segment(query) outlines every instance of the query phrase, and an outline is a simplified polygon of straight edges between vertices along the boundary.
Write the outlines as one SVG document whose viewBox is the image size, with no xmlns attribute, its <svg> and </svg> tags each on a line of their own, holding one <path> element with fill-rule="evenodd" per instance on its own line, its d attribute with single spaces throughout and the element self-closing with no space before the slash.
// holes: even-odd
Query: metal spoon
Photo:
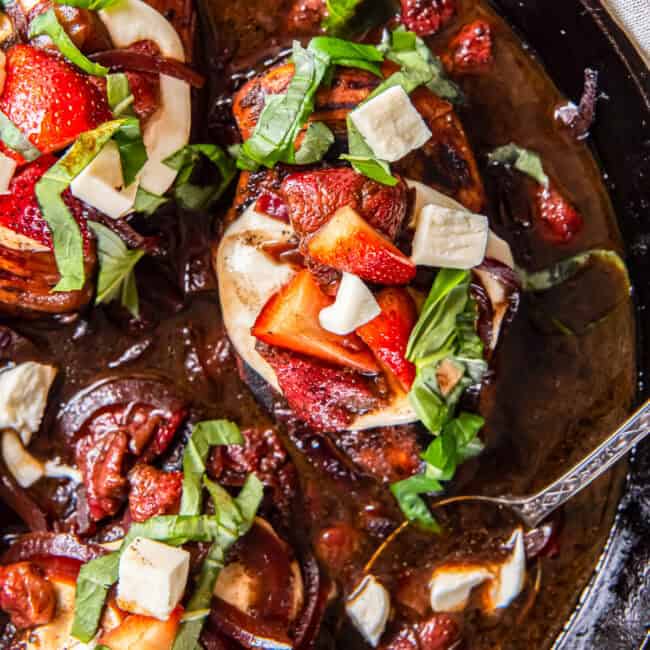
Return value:
<svg viewBox="0 0 650 650">
<path fill-rule="evenodd" d="M 456 502 L 472 500 L 482 501 L 505 506 L 515 512 L 520 519 L 532 528 L 536 527 L 554 511 L 593 482 L 597 478 L 609 469 L 650 433 L 650 400 L 648 400 L 624 423 L 596 449 L 561 477 L 538 493 L 530 496 L 520 497 L 503 496 L 499 497 L 477 496 L 459 496 L 437 502 L 434 507 L 444 506 Z"/>
</svg>

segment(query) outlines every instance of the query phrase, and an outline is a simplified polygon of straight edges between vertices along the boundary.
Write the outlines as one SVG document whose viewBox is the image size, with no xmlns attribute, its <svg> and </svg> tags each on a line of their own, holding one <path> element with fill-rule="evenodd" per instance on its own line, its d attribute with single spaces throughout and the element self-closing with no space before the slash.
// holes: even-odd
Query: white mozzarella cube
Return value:
<svg viewBox="0 0 650 650">
<path fill-rule="evenodd" d="M 526 577 L 526 558 L 523 529 L 517 529 L 507 543 L 508 547 L 512 549 L 510 556 L 499 568 L 498 577 L 494 582 L 490 591 L 490 599 L 492 608 L 499 609 L 507 607 L 517 598 L 524 588 Z"/>
<path fill-rule="evenodd" d="M 120 558 L 117 603 L 120 608 L 132 613 L 153 617 L 163 621 L 167 620 L 182 598 L 186 587 L 189 571 L 190 554 L 185 550 L 144 538 L 136 538 L 126 549 Z"/>
<path fill-rule="evenodd" d="M 389 162 L 398 161 L 412 151 L 421 147 L 431 138 L 432 134 L 422 117 L 410 100 L 409 96 L 401 86 L 393 86 L 351 112 L 351 120 L 377 158 Z"/>
<path fill-rule="evenodd" d="M 489 229 L 488 217 L 464 211 L 456 210 L 428 204 L 421 211 L 413 241 L 412 260 L 417 265 L 457 269 L 470 269 L 481 264 L 486 254 Z"/>
<path fill-rule="evenodd" d="M 2 457 L 9 470 L 19 485 L 24 488 L 28 488 L 44 476 L 44 469 L 43 464 L 31 455 L 24 447 L 19 437 L 12 431 L 5 431 L 2 435 Z"/>
<path fill-rule="evenodd" d="M 361 279 L 353 274 L 344 273 L 339 287 L 335 302 L 321 311 L 319 315 L 320 324 L 326 330 L 338 335 L 348 335 L 358 328 L 376 318 L 382 312 L 373 294 Z"/>
<path fill-rule="evenodd" d="M 510 245 L 503 239 L 490 230 L 487 244 L 486 257 L 497 261 L 513 269 L 515 265 L 514 259 Z"/>
<path fill-rule="evenodd" d="M 386 589 L 373 575 L 365 577 L 346 603 L 346 611 L 349 618 L 358 630 L 371 646 L 377 647 L 382 635 L 385 630 L 390 612 L 390 597 Z"/>
<path fill-rule="evenodd" d="M 17 167 L 16 161 L 9 157 L 1 153 L 0 154 L 0 194 L 7 194 L 9 191 L 9 187 Z"/>
<path fill-rule="evenodd" d="M 415 198 L 412 215 L 409 224 L 409 228 L 416 229 L 418 218 L 423 208 L 428 205 L 434 205 L 455 210 L 465 210 L 464 206 L 452 198 L 423 183 L 406 178 L 407 185 L 410 189 L 415 191 Z"/>
<path fill-rule="evenodd" d="M 48 394 L 57 372 L 54 367 L 34 362 L 26 362 L 12 368 L 0 372 L 0 429 L 13 429 L 19 434 L 24 445 L 28 446 L 31 440 L 32 434 L 38 430 L 46 407 Z"/>
<path fill-rule="evenodd" d="M 472 590 L 485 582 L 494 578 L 493 573 L 483 566 L 477 565 L 451 565 L 438 568 L 433 573 L 430 585 L 431 606 L 434 612 L 460 612 L 467 606 Z"/>
<path fill-rule="evenodd" d="M 115 142 L 109 141 L 100 152 L 81 172 L 72 182 L 70 187 L 72 195 L 114 219 L 123 216 L 133 209 L 137 187 L 137 183 L 133 183 L 130 187 L 123 189 L 124 182 L 119 151 Z"/>
</svg>

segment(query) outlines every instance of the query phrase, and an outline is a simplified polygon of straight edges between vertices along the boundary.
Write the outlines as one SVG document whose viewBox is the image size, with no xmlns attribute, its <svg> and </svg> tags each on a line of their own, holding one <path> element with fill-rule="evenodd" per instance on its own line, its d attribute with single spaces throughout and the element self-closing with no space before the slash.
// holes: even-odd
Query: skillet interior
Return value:
<svg viewBox="0 0 650 650">
<path fill-rule="evenodd" d="M 498 0 L 495 5 L 539 55 L 550 75 L 564 93 L 574 94 L 581 85 L 583 68 L 591 66 L 602 71 L 603 90 L 609 98 L 599 104 L 599 117 L 592 131 L 592 143 L 606 175 L 608 189 L 616 210 L 627 251 L 627 260 L 634 286 L 638 327 L 639 400 L 647 398 L 650 393 L 647 377 L 650 370 L 650 320 L 646 314 L 650 302 L 650 271 L 648 210 L 650 206 L 650 72 L 632 44 L 599 2 L 591 0 L 566 0 L 554 3 L 542 3 L 531 1 Z M 592 648 L 627 649 L 640 647 L 647 635 L 647 613 L 650 609 L 650 586 L 647 579 L 647 567 L 650 560 L 650 441 L 636 449 L 629 467 L 628 480 L 609 541 L 596 572 L 580 603 L 557 642 L 557 648 L 576 650 Z"/>
</svg>

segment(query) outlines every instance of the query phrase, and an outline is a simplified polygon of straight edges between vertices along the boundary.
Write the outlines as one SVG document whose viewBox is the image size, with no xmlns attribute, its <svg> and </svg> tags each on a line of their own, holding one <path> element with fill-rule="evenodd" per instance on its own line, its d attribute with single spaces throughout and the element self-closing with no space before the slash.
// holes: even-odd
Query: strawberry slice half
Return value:
<svg viewBox="0 0 650 650">
<path fill-rule="evenodd" d="M 14 176 L 10 184 L 9 193 L 0 195 L 0 226 L 14 232 L 29 238 L 51 249 L 52 245 L 51 233 L 48 225 L 42 215 L 35 193 L 35 185 L 49 168 L 58 161 L 53 155 L 44 155 L 22 169 Z M 87 210 L 81 202 L 72 196 L 68 190 L 63 195 L 64 201 L 79 225 L 83 236 L 85 250 L 87 251 L 90 239 L 86 222 L 86 216 Z M 0 246 L 4 243 L 0 234 Z"/>
<path fill-rule="evenodd" d="M 413 262 L 407 257 L 385 237 L 371 226 L 355 211 L 348 206 L 337 211 L 307 242 L 307 250 L 313 260 L 337 270 L 352 273 L 367 281 L 379 284 L 390 285 L 408 284 L 415 276 L 416 268 Z"/>
<path fill-rule="evenodd" d="M 407 290 L 400 288 L 389 288 L 382 291 L 375 297 L 381 309 L 381 314 L 355 331 L 372 351 L 387 374 L 395 378 L 400 386 L 405 391 L 409 391 L 415 379 L 415 365 L 405 357 L 409 337 L 416 323 L 418 316 L 414 302 Z"/>
<path fill-rule="evenodd" d="M 265 343 L 321 359 L 340 366 L 349 367 L 362 372 L 375 374 L 379 372 L 379 368 L 370 352 L 356 335 L 340 336 L 329 332 L 320 326 L 319 319 L 319 312 L 333 303 L 334 299 L 325 294 L 309 271 L 303 269 L 288 284 L 270 298 L 259 315 L 252 329 L 253 336 Z"/>
<path fill-rule="evenodd" d="M 6 52 L 6 81 L 0 100 L 0 108 L 40 152 L 47 153 L 59 151 L 69 145 L 82 133 L 95 128 L 112 117 L 105 96 L 89 77 L 79 72 L 71 65 L 58 56 L 28 45 L 16 45 Z M 2 145 L 2 152 L 23 164 L 22 156 Z"/>
<path fill-rule="evenodd" d="M 572 240 L 574 236 L 582 230 L 584 223 L 583 217 L 563 195 L 552 184 L 547 188 L 538 185 L 535 194 L 535 208 L 544 228 L 544 236 L 551 241 L 559 243 L 566 243 Z"/>
<path fill-rule="evenodd" d="M 136 647 L 140 650 L 171 650 L 180 625 L 183 609 L 179 606 L 172 613 L 167 621 L 163 621 L 150 617 L 139 615 L 130 615 L 115 628 L 101 636 L 98 643 L 105 645 L 113 650 L 132 650 Z"/>
</svg>

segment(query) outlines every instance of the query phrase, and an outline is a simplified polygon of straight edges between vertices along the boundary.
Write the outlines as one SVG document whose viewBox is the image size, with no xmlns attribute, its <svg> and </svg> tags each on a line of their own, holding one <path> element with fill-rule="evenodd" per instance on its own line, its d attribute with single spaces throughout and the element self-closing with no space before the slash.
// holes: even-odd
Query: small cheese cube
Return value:
<svg viewBox="0 0 650 650">
<path fill-rule="evenodd" d="M 335 302 L 321 311 L 319 315 L 320 324 L 326 330 L 339 335 L 347 335 L 377 317 L 382 312 L 374 296 L 362 280 L 353 274 L 344 273 L 339 287 Z"/>
<path fill-rule="evenodd" d="M 346 603 L 346 611 L 349 618 L 358 630 L 371 646 L 377 647 L 386 627 L 390 611 L 390 597 L 385 587 L 373 576 L 369 575 L 365 577 Z"/>
<path fill-rule="evenodd" d="M 418 218 L 423 208 L 428 205 L 435 205 L 446 208 L 458 210 L 465 210 L 464 206 L 452 198 L 423 183 L 409 179 L 405 179 L 409 189 L 415 190 L 415 199 L 411 216 L 409 223 L 409 228 L 416 229 Z"/>
<path fill-rule="evenodd" d="M 1 153 L 0 154 L 0 194 L 7 194 L 9 191 L 9 186 L 17 168 L 17 164 L 15 160 Z"/>
<path fill-rule="evenodd" d="M 24 488 L 28 488 L 44 476 L 44 468 L 42 463 L 32 456 L 29 452 L 25 450 L 19 437 L 12 431 L 5 431 L 2 435 L 2 456 L 5 463 L 11 473 L 19 485 Z"/>
<path fill-rule="evenodd" d="M 57 372 L 54 367 L 33 362 L 27 362 L 0 372 L 0 429 L 13 429 L 19 434 L 24 445 L 28 446 L 31 440 L 32 434 L 38 430 L 45 410 L 48 394 Z"/>
<path fill-rule="evenodd" d="M 490 231 L 487 244 L 486 257 L 493 259 L 513 269 L 515 265 L 513 254 L 509 244 L 492 231 Z"/>
<path fill-rule="evenodd" d="M 508 559 L 499 567 L 498 578 L 493 584 L 489 594 L 489 603 L 493 609 L 501 609 L 509 606 L 520 594 L 525 586 L 526 578 L 526 556 L 523 530 L 517 528 L 506 545 L 513 550 Z"/>
<path fill-rule="evenodd" d="M 473 589 L 485 582 L 493 579 L 494 575 L 488 568 L 478 565 L 450 565 L 437 568 L 433 573 L 430 585 L 431 606 L 434 612 L 460 612 L 466 607 Z"/>
<path fill-rule="evenodd" d="M 137 186 L 137 181 L 128 188 L 121 190 L 124 182 L 119 151 L 115 143 L 111 140 L 100 152 L 90 164 L 86 166 L 72 182 L 70 188 L 74 196 L 112 218 L 116 219 L 126 214 L 133 208 Z"/>
<path fill-rule="evenodd" d="M 167 620 L 180 601 L 185 591 L 189 570 L 190 554 L 185 550 L 144 538 L 136 538 L 125 550 L 120 558 L 117 603 L 119 607 L 129 612 L 153 617 L 163 621 Z"/>
<path fill-rule="evenodd" d="M 469 269 L 481 264 L 485 256 L 489 230 L 488 217 L 428 204 L 421 211 L 413 241 L 412 259 L 415 264 L 434 267 L 460 269 Z"/>
<path fill-rule="evenodd" d="M 365 103 L 351 113 L 351 120 L 377 158 L 389 162 L 399 161 L 410 152 L 423 146 L 431 137 L 432 133 L 415 107 L 404 89 L 400 86 L 394 86 Z"/>
</svg>

